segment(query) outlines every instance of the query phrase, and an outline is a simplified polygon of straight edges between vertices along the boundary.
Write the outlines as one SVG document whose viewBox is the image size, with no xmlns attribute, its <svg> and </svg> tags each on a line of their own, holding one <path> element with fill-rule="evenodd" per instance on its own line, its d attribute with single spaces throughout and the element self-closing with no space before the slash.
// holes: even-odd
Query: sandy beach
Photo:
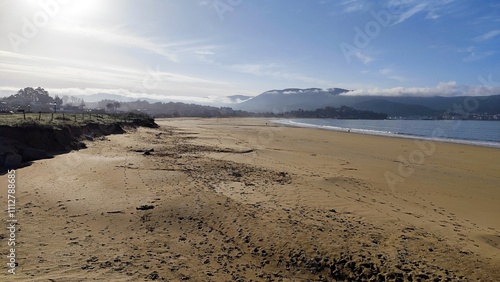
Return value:
<svg viewBox="0 0 500 282">
<path fill-rule="evenodd" d="M 15 276 L 7 273 L 8 229 L 0 230 L 2 266 L 0 281 L 354 281 L 500 281 L 500 149 L 445 143 L 417 143 L 413 140 L 302 128 L 286 127 L 261 119 L 159 119 L 160 129 L 139 128 L 86 143 L 89 148 L 39 161 L 17 171 L 16 211 L 17 215 L 16 254 L 18 265 Z M 7 207 L 7 195 L 2 187 L 0 202 Z M 1 175 L 1 187 L 7 186 L 7 175 Z"/>
</svg>

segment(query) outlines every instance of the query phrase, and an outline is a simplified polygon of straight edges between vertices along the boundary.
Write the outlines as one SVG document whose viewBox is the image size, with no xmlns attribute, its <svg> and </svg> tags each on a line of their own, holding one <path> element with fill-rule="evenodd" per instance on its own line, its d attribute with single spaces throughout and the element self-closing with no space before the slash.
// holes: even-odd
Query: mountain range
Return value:
<svg viewBox="0 0 500 282">
<path fill-rule="evenodd" d="M 347 106 L 359 110 L 386 114 L 390 117 L 419 117 L 434 116 L 453 111 L 458 112 L 477 113 L 500 114 L 500 95 L 484 96 L 473 97 L 469 96 L 445 97 L 441 96 L 425 97 L 403 96 L 357 96 L 350 94 L 350 90 L 339 88 L 322 89 L 318 88 L 309 88 L 305 89 L 295 88 L 288 88 L 280 90 L 270 90 L 256 96 L 236 95 L 206 99 L 207 102 L 187 101 L 173 101 L 216 107 L 228 107 L 239 110 L 257 113 L 271 112 L 277 114 L 292 111 L 302 110 L 311 111 L 322 108 Z M 97 107 L 99 101 L 108 100 L 121 102 L 146 101 L 152 103 L 169 101 L 143 98 L 138 99 L 116 94 L 99 93 L 91 95 L 80 96 L 85 102 L 88 107 Z"/>
<path fill-rule="evenodd" d="M 387 96 L 359 96 L 349 95 L 349 90 L 338 88 L 325 89 L 313 88 L 304 89 L 292 88 L 287 89 L 267 91 L 249 100 L 233 105 L 234 109 L 256 112 L 274 112 L 276 113 L 297 110 L 314 110 L 319 108 L 347 106 L 355 109 L 383 113 L 393 117 L 428 116 L 452 111 L 459 112 L 500 114 L 500 95 L 484 96 L 473 97 L 469 96 L 446 97 L 438 96 L 429 97 Z"/>
</svg>

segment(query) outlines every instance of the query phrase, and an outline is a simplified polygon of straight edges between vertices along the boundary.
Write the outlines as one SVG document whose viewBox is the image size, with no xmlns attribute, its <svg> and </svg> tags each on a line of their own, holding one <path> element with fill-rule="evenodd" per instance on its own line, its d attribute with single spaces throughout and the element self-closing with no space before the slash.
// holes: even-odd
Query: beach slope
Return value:
<svg viewBox="0 0 500 282">
<path fill-rule="evenodd" d="M 434 279 L 500 281 L 500 188 L 500 149 L 442 143 L 417 143 L 413 140 L 280 126 L 261 119 L 157 119 L 160 128 L 138 128 L 121 135 L 112 135 L 86 144 L 89 148 L 38 161 L 17 171 L 16 210 L 18 222 L 16 252 L 18 265 L 15 275 L 8 275 L 6 266 L 0 274 L 1 281 L 86 281 L 93 280 L 120 281 L 308 281 L 397 280 L 424 281 Z M 0 234 L 2 240 L 1 255 L 6 263 L 8 230 L 4 229 Z M 8 196 L 3 192 L 0 199 L 6 205 Z M 2 175 L 0 182 L 6 185 L 8 176 Z"/>
</svg>

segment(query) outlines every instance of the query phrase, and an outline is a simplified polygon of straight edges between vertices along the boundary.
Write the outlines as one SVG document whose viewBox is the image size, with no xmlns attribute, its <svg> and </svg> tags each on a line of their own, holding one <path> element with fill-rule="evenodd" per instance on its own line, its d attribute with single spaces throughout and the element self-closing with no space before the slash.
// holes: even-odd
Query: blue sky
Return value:
<svg viewBox="0 0 500 282">
<path fill-rule="evenodd" d="M 129 96 L 194 101 L 220 100 L 223 96 L 239 94 L 254 96 L 271 89 L 319 87 L 324 88 L 339 87 L 353 90 L 352 95 L 481 95 L 500 94 L 500 1 L 422 0 L 392 0 L 376 1 L 354 0 L 155 0 L 2 0 L 0 4 L 0 93 L 11 94 L 27 86 L 44 87 L 52 94 L 85 95 L 99 93 L 109 93 Z"/>
</svg>

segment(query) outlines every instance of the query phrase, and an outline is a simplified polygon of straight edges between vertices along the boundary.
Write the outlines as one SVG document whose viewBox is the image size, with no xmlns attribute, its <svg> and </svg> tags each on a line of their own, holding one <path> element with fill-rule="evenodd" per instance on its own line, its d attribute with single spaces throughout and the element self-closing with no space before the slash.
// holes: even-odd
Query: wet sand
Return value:
<svg viewBox="0 0 500 282">
<path fill-rule="evenodd" d="M 89 148 L 41 161 L 17 171 L 18 265 L 15 276 L 8 276 L 6 265 L 0 275 L 1 281 L 86 281 L 93 280 L 116 281 L 267 281 L 402 280 L 423 281 L 432 279 L 500 281 L 500 271 L 500 149 L 445 143 L 418 144 L 413 140 L 280 126 L 261 119 L 166 119 L 157 121 L 159 129 L 140 128 L 121 135 L 113 135 L 88 144 Z M 8 229 L 0 232 L 2 239 L 1 255 L 6 262 Z M 0 194 L 0 201 L 7 204 L 6 192 Z M 7 184 L 7 176 L 2 175 L 0 181 Z"/>
</svg>

